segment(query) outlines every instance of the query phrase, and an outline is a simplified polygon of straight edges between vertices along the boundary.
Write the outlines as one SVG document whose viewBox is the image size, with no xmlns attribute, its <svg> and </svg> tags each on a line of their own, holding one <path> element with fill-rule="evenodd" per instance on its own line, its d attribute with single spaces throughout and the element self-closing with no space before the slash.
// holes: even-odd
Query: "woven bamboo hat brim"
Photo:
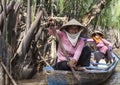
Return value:
<svg viewBox="0 0 120 85">
<path fill-rule="evenodd" d="M 95 36 L 97 34 L 101 36 L 102 37 L 104 37 L 103 33 L 99 31 L 94 31 L 91 35 L 91 37 Z"/>
<path fill-rule="evenodd" d="M 61 30 L 63 29 L 67 29 L 68 26 L 72 26 L 72 25 L 80 27 L 80 29 L 83 28 L 83 30 L 81 34 L 86 32 L 87 31 L 86 27 L 81 24 L 81 23 L 74 19 L 71 20 L 65 24 L 63 24 L 63 26 L 59 29 Z"/>
</svg>

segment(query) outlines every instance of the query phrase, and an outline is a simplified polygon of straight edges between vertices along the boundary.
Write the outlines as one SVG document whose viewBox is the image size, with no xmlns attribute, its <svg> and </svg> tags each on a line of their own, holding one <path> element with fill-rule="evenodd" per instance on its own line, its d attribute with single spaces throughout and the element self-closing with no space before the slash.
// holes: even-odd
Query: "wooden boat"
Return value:
<svg viewBox="0 0 120 85">
<path fill-rule="evenodd" d="M 71 71 L 55 70 L 53 72 L 49 66 L 44 67 L 43 69 L 45 73 L 46 75 L 47 73 L 47 78 L 46 76 L 47 80 L 46 81 L 48 85 L 97 85 L 101 84 L 100 85 L 108 79 L 113 73 L 116 67 L 119 60 L 119 59 L 116 54 L 112 53 L 114 54 L 112 54 L 114 58 L 114 62 L 110 64 L 102 63 L 98 63 L 98 65 L 96 66 L 92 66 L 86 67 L 88 70 L 84 72 L 80 71 L 76 71 L 78 75 L 79 74 L 81 77 L 80 82 L 77 81 L 74 77 Z"/>
</svg>

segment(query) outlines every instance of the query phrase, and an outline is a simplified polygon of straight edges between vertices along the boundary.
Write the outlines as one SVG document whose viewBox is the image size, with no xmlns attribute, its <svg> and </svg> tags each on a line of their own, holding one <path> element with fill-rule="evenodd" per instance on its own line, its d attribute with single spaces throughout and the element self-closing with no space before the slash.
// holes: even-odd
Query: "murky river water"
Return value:
<svg viewBox="0 0 120 85">
<path fill-rule="evenodd" d="M 110 79 L 107 80 L 105 84 L 102 85 L 120 85 L 120 60 L 119 62 L 114 73 L 110 78 Z"/>
<path fill-rule="evenodd" d="M 119 61 L 115 71 L 114 74 L 109 78 L 111 79 L 109 79 L 105 82 L 106 83 L 102 85 L 120 85 L 120 61 Z M 120 59 L 120 50 L 118 50 L 114 52 L 119 56 Z"/>
</svg>

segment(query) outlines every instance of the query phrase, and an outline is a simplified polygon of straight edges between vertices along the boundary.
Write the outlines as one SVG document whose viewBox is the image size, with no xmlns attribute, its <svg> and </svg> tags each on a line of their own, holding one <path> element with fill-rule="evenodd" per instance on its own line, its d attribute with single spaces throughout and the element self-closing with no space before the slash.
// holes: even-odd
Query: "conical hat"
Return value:
<svg viewBox="0 0 120 85">
<path fill-rule="evenodd" d="M 95 36 L 97 34 L 101 36 L 102 37 L 104 37 L 103 33 L 99 31 L 94 31 L 91 35 L 91 37 Z"/>
<path fill-rule="evenodd" d="M 68 26 L 73 26 L 71 25 L 79 26 L 81 28 L 82 26 L 83 30 L 82 33 L 85 33 L 87 30 L 84 25 L 81 24 L 81 23 L 74 19 L 71 20 L 65 24 L 63 24 L 63 25 L 60 29 L 60 30 L 65 29 L 67 29 Z"/>
</svg>

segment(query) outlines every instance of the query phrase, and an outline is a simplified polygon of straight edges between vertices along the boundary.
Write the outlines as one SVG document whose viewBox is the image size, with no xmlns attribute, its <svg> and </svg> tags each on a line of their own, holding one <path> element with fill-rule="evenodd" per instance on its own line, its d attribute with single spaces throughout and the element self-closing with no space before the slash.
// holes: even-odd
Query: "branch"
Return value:
<svg viewBox="0 0 120 85">
<path fill-rule="evenodd" d="M 13 78 L 8 71 L 6 67 L 1 60 L 1 65 L 5 71 L 8 76 L 11 80 L 13 84 L 13 85 L 17 85 L 17 84 Z"/>
<path fill-rule="evenodd" d="M 15 3 L 13 0 L 11 1 L 10 2 L 7 6 L 6 11 L 7 15 L 11 10 L 11 8 L 12 10 Z M 0 27 L 4 19 L 3 15 L 3 11 L 0 15 Z"/>
<path fill-rule="evenodd" d="M 35 29 L 37 26 L 42 15 L 42 11 L 41 10 L 36 18 L 36 20 L 35 20 L 26 34 L 23 38 L 16 52 L 16 55 L 17 53 L 19 57 L 24 57 L 30 47 L 30 44 L 32 40 L 32 38 L 34 35 L 35 37 L 34 32 L 36 29 Z M 14 57 L 15 57 L 15 56 L 14 55 Z"/>
<path fill-rule="evenodd" d="M 101 12 L 105 5 L 106 1 L 104 0 L 99 0 L 97 4 L 93 6 L 91 10 L 89 11 L 91 12 L 89 12 L 82 17 L 81 22 L 84 26 L 87 26 L 97 15 Z"/>
</svg>

